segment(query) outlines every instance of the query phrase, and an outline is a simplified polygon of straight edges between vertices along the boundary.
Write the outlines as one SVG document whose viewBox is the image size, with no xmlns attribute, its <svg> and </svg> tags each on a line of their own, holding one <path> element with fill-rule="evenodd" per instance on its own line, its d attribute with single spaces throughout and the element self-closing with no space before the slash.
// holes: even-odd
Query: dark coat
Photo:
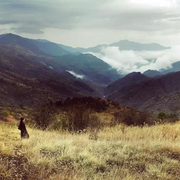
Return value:
<svg viewBox="0 0 180 180">
<path fill-rule="evenodd" d="M 18 128 L 21 132 L 21 138 L 29 138 L 29 135 L 26 129 L 26 127 L 23 121 L 21 121 L 18 127 Z"/>
</svg>

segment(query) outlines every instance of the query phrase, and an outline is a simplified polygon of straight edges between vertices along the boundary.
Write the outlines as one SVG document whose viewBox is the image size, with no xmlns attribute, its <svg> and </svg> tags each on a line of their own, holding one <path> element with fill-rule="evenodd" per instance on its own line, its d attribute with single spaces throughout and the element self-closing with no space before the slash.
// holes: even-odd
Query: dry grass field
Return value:
<svg viewBox="0 0 180 180">
<path fill-rule="evenodd" d="M 99 131 L 96 141 L 93 137 L 93 132 L 92 131 L 79 134 L 72 134 L 68 132 L 52 131 L 43 131 L 27 127 L 28 131 L 30 135 L 30 139 L 21 140 L 19 130 L 17 129 L 17 125 L 9 124 L 0 124 L 0 180 L 84 180 L 118 180 L 122 179 L 127 180 L 152 180 L 156 179 L 163 180 L 176 180 L 180 179 L 180 124 L 165 124 L 146 127 L 134 127 L 122 125 L 118 125 L 114 127 L 108 127 Z"/>
</svg>

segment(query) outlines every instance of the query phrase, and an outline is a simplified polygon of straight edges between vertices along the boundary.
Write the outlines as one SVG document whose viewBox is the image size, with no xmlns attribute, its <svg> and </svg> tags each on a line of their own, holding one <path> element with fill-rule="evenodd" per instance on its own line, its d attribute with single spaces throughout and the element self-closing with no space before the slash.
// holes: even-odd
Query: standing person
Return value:
<svg viewBox="0 0 180 180">
<path fill-rule="evenodd" d="M 21 138 L 29 138 L 29 135 L 26 129 L 25 122 L 25 118 L 21 117 L 20 119 L 20 123 L 18 127 L 18 128 L 21 132 Z"/>
</svg>

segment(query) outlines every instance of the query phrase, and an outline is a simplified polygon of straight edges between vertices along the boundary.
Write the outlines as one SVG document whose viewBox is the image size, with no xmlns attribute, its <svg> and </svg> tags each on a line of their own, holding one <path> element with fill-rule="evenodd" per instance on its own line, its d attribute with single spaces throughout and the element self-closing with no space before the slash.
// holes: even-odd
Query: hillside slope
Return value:
<svg viewBox="0 0 180 180">
<path fill-rule="evenodd" d="M 122 78 L 121 78 L 109 85 L 107 87 L 105 90 L 105 94 L 110 94 L 116 92 L 114 91 L 118 91 L 122 88 L 126 86 L 140 83 L 144 81 L 149 80 L 149 77 L 148 77 L 144 75 L 139 72 L 134 72 L 132 73 L 131 73 Z"/>
<path fill-rule="evenodd" d="M 175 72 L 177 73 L 173 73 L 158 77 L 154 78 L 152 78 L 143 82 L 136 84 L 130 84 L 126 86 L 111 94 L 108 98 L 111 100 L 117 101 L 118 102 L 129 107 L 141 110 L 145 110 L 153 113 L 157 113 L 163 111 L 169 113 L 175 113 L 179 114 L 180 112 L 180 100 L 179 96 L 180 92 L 180 72 Z"/>
<path fill-rule="evenodd" d="M 82 54 L 78 55 L 67 55 L 57 58 L 56 57 L 56 62 L 65 70 L 72 71 L 77 74 L 82 75 L 84 80 L 86 81 L 90 81 L 101 84 L 106 85 L 110 84 L 111 83 L 121 77 L 121 75 L 114 69 L 109 65 L 100 59 L 90 54 Z"/>
<path fill-rule="evenodd" d="M 57 44 L 53 43 L 49 41 L 34 40 L 32 39 L 24 38 L 20 36 L 13 34 L 9 33 L 11 34 L 4 34 L 4 35 L 0 37 L 0 44 L 3 45 L 17 45 L 27 49 L 31 51 L 36 54 L 41 55 L 57 56 L 61 56 L 66 54 L 70 54 L 71 53 L 67 51 L 62 48 Z"/>
<path fill-rule="evenodd" d="M 14 46 L 0 46 L 0 99 L 0 104 L 16 104 L 31 105 L 36 102 L 37 103 L 41 103 L 46 101 L 51 100 L 63 99 L 67 97 L 71 97 L 87 95 L 95 95 L 96 93 L 94 90 L 83 82 L 77 79 L 73 76 L 59 68 L 58 71 L 55 71 L 48 66 L 44 66 L 44 62 L 50 62 L 54 59 L 42 56 L 38 56 L 27 50 L 20 47 Z"/>
<path fill-rule="evenodd" d="M 82 134 L 64 132 L 60 131 L 43 131 L 27 127 L 27 129 L 30 135 L 30 139 L 21 140 L 17 125 L 0 125 L 0 169 L 1 167 L 0 179 L 7 180 L 17 177 L 17 179 L 36 180 L 48 179 L 57 180 L 63 179 L 74 180 L 96 179 L 101 180 L 107 180 L 111 179 L 116 180 L 122 179 L 133 180 L 137 179 L 140 180 L 157 180 L 174 180 L 180 178 L 180 152 L 179 148 L 180 136 L 180 124 L 166 124 L 147 127 L 136 127 L 119 125 L 115 127 L 108 127 L 101 130 L 98 134 L 98 140 L 91 140 L 91 132 L 87 132 Z"/>
</svg>

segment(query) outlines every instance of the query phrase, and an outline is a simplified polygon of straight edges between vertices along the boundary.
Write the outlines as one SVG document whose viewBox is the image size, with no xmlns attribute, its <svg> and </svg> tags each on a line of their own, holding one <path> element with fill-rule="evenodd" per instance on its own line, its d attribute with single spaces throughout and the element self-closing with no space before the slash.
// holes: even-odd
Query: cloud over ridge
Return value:
<svg viewBox="0 0 180 180">
<path fill-rule="evenodd" d="M 129 51 L 119 50 L 119 48 L 115 46 L 111 47 L 106 47 L 102 48 L 100 52 L 96 53 L 88 52 L 96 56 L 112 66 L 112 67 L 116 69 L 121 73 L 126 74 L 134 71 L 139 72 L 143 72 L 149 69 L 156 70 L 160 71 L 160 70 L 164 69 L 165 70 L 171 68 L 173 63 L 180 61 L 180 46 L 176 46 L 166 50 L 156 51 L 135 51 L 131 50 Z"/>
</svg>

